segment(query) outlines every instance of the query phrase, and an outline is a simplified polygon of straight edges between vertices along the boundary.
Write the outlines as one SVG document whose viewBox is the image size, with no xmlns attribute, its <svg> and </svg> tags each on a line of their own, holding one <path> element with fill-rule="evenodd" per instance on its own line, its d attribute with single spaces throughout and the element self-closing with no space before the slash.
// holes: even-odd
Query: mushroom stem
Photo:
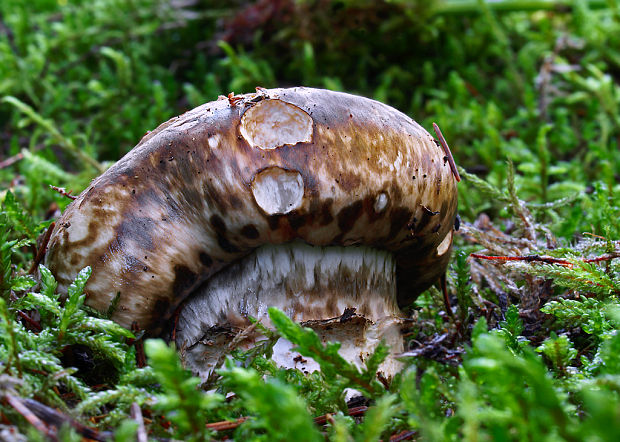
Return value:
<svg viewBox="0 0 620 442">
<path fill-rule="evenodd" d="M 314 329 L 323 341 L 341 341 L 340 355 L 349 361 L 361 366 L 382 340 L 391 347 L 391 354 L 379 369 L 388 379 L 399 370 L 400 364 L 394 358 L 403 348 L 396 294 L 395 264 L 391 253 L 364 246 L 341 246 L 321 247 L 295 242 L 289 244 L 263 246 L 242 260 L 221 271 L 200 287 L 181 309 L 175 336 L 186 366 L 206 380 L 229 347 L 235 335 L 249 325 L 249 317 L 254 317 L 270 328 L 267 309 L 272 306 L 278 307 L 296 321 Z M 280 366 L 309 372 L 319 369 L 318 364 L 309 358 L 302 358 L 293 350 L 291 342 L 281 339 L 275 344 L 273 359 Z M 239 344 L 243 348 L 249 348 L 263 337 L 255 331 Z"/>
</svg>

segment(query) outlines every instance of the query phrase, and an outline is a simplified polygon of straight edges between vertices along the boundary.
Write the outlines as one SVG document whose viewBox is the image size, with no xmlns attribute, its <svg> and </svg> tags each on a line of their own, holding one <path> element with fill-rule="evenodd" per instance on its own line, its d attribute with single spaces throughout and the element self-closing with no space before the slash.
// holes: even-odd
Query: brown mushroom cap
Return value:
<svg viewBox="0 0 620 442">
<path fill-rule="evenodd" d="M 318 246 L 363 244 L 394 253 L 396 265 L 398 304 L 406 305 L 441 276 L 448 263 L 457 203 L 456 182 L 444 153 L 429 133 L 403 113 L 376 101 L 348 94 L 308 88 L 265 90 L 203 105 L 165 123 L 144 137 L 133 150 L 97 179 L 66 209 L 52 233 L 45 262 L 65 290 L 80 269 L 90 265 L 94 271 L 86 287 L 88 305 L 105 311 L 118 292 L 121 298 L 112 319 L 127 327 L 134 321 L 147 330 L 156 330 L 188 294 L 217 271 L 261 245 L 299 240 Z"/>
</svg>

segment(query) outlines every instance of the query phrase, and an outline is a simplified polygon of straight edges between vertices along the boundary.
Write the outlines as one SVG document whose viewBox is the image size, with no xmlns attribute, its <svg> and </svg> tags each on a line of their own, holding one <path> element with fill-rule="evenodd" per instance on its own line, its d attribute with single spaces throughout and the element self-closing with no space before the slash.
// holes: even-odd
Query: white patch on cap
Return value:
<svg viewBox="0 0 620 442">
<path fill-rule="evenodd" d="M 299 172 L 295 171 L 289 171 L 276 167 L 272 167 L 259 172 L 254 178 L 252 184 L 252 193 L 256 202 L 261 209 L 269 215 L 284 214 L 288 213 L 301 207 L 304 193 L 304 186 L 303 179 Z"/>
<path fill-rule="evenodd" d="M 208 137 L 208 144 L 211 149 L 215 149 L 219 146 L 220 142 L 220 138 L 221 138 L 219 134 L 215 134 L 215 135 Z"/>
<path fill-rule="evenodd" d="M 65 228 L 68 234 L 69 243 L 75 243 L 82 240 L 88 236 L 89 230 L 89 223 L 84 214 L 84 213 L 79 210 L 74 210 L 70 219 L 70 223 Z"/>
<path fill-rule="evenodd" d="M 251 146 L 263 149 L 273 149 L 285 145 L 294 145 L 299 143 L 312 141 L 313 119 L 303 110 L 296 106 L 277 99 L 266 99 L 251 107 L 242 116 L 240 130 L 241 134 Z"/>
<path fill-rule="evenodd" d="M 388 202 L 388 198 L 386 194 L 382 192 L 378 195 L 376 199 L 373 207 L 375 212 L 377 213 L 381 213 L 386 207 Z"/>
<path fill-rule="evenodd" d="M 449 248 L 452 242 L 452 238 L 453 234 L 451 230 L 445 237 L 442 242 L 441 242 L 437 248 L 437 254 L 440 256 L 444 254 Z"/>
</svg>

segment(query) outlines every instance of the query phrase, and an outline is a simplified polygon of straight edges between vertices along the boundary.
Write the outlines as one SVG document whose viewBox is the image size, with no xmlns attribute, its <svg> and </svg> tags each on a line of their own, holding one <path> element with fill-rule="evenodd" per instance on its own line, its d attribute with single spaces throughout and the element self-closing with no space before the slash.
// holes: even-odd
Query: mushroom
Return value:
<svg viewBox="0 0 620 442">
<path fill-rule="evenodd" d="M 141 143 L 97 179 L 65 210 L 52 232 L 45 261 L 65 291 L 80 269 L 90 265 L 94 271 L 86 286 L 87 305 L 105 312 L 114 298 L 119 297 L 112 319 L 127 328 L 134 322 L 152 334 L 158 334 L 182 302 L 174 336 L 188 366 L 205 378 L 234 334 L 248 325 L 249 315 L 268 323 L 266 307 L 278 306 L 294 319 L 315 327 L 323 338 L 343 340 L 342 354 L 359 364 L 382 338 L 393 346 L 393 353 L 402 350 L 399 307 L 409 304 L 445 272 L 450 254 L 457 203 L 456 180 L 443 150 L 428 132 L 403 113 L 371 99 L 331 91 L 301 88 L 265 90 L 210 102 L 166 122 L 142 138 Z M 275 354 L 282 365 L 299 366 L 286 343 L 277 343 Z M 383 367 L 388 376 L 399 367 L 392 359 Z"/>
</svg>

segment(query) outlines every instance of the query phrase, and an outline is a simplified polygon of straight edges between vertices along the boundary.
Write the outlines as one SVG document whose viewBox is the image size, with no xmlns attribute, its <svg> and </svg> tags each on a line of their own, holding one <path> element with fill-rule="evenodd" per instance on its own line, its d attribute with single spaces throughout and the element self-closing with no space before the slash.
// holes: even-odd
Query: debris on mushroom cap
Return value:
<svg viewBox="0 0 620 442">
<path fill-rule="evenodd" d="M 297 239 L 314 246 L 364 244 L 394 253 L 398 303 L 404 306 L 437 279 L 447 266 L 457 203 L 456 182 L 442 150 L 427 131 L 401 112 L 373 100 L 337 92 L 307 88 L 265 90 L 203 105 L 165 123 L 144 137 L 132 151 L 97 179 L 67 208 L 52 232 L 45 262 L 65 290 L 80 269 L 90 265 L 94 271 L 86 286 L 87 304 L 104 312 L 118 292 L 120 299 L 112 319 L 127 327 L 135 320 L 144 329 L 155 331 L 193 290 L 221 269 L 263 244 L 281 244 Z"/>
</svg>

